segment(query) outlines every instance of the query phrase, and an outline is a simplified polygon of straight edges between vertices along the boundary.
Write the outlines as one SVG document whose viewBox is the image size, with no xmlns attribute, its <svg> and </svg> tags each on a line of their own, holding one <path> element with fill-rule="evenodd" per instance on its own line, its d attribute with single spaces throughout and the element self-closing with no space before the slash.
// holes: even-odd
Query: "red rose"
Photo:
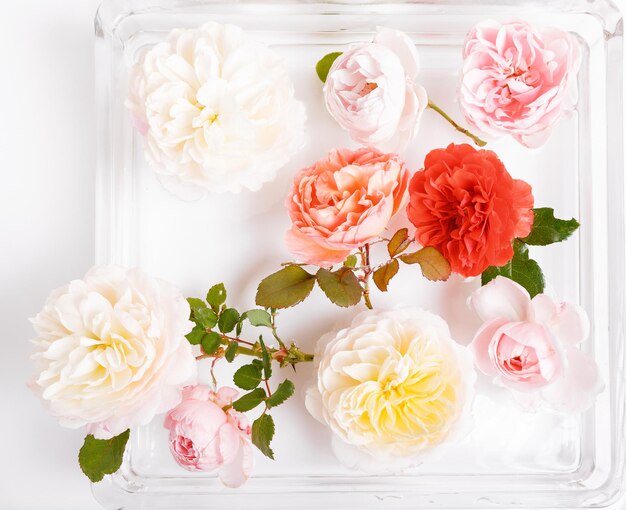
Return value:
<svg viewBox="0 0 626 510">
<path fill-rule="evenodd" d="M 488 266 L 504 266 L 513 256 L 512 239 L 527 236 L 532 228 L 534 199 L 531 186 L 526 182 L 512 178 L 494 152 L 487 150 L 477 150 L 466 144 L 459 145 L 451 144 L 445 149 L 435 149 L 426 156 L 424 167 L 412 177 L 409 187 L 410 202 L 407 208 L 408 217 L 416 228 L 416 240 L 424 246 L 432 246 L 438 249 L 449 262 L 453 271 L 464 276 L 475 276 L 481 274 Z"/>
</svg>

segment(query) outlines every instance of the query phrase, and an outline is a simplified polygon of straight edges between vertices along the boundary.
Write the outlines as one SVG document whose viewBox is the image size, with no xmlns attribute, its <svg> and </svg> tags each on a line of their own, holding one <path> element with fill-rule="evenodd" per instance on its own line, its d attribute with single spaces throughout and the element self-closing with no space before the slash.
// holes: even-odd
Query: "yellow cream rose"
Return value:
<svg viewBox="0 0 626 510">
<path fill-rule="evenodd" d="M 349 466 L 367 470 L 405 467 L 418 463 L 422 454 L 445 441 L 470 410 L 476 376 L 470 352 L 454 341 L 444 320 L 435 314 L 416 308 L 405 308 L 389 311 L 368 311 L 357 316 L 348 328 L 329 333 L 320 339 L 317 357 L 317 384 L 307 392 L 307 407 L 314 416 L 329 426 L 335 435 L 334 448 L 340 459 Z M 346 445 L 357 448 L 346 449 Z"/>
</svg>

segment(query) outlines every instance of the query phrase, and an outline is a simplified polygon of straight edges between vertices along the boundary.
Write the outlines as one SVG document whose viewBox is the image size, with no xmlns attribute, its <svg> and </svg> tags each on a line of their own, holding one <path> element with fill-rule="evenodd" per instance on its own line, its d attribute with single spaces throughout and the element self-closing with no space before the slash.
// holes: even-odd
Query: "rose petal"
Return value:
<svg viewBox="0 0 626 510">
<path fill-rule="evenodd" d="M 557 312 L 550 324 L 550 329 L 564 344 L 575 345 L 579 344 L 585 340 L 589 336 L 590 328 L 589 320 L 585 311 L 580 307 L 576 305 L 568 303 L 563 303 L 558 306 Z"/>
<path fill-rule="evenodd" d="M 252 448 L 247 441 L 240 441 L 239 447 L 235 456 L 231 462 L 222 466 L 219 472 L 219 477 L 221 481 L 226 487 L 235 488 L 239 487 L 246 482 L 250 475 L 253 467 L 254 460 Z"/>
<path fill-rule="evenodd" d="M 477 368 L 486 375 L 491 376 L 496 375 L 498 372 L 492 361 L 490 354 L 490 346 L 494 338 L 495 333 L 508 322 L 502 319 L 495 319 L 484 324 L 477 332 L 468 347 L 473 354 Z"/>
<path fill-rule="evenodd" d="M 385 46 L 391 50 L 400 60 L 407 76 L 410 80 L 414 80 L 418 75 L 420 67 L 419 55 L 415 45 L 405 33 L 400 31 L 382 27 L 378 27 L 377 32 L 374 38 L 374 42 Z"/>
<path fill-rule="evenodd" d="M 518 322 L 525 321 L 531 312 L 531 301 L 528 292 L 521 286 L 515 282 L 505 277 L 497 276 L 494 280 L 476 290 L 468 299 L 468 304 L 477 314 L 484 321 L 490 321 L 496 319 L 503 319 L 510 322 Z"/>
<path fill-rule="evenodd" d="M 566 351 L 566 359 L 567 365 L 564 376 L 554 383 L 542 389 L 541 393 L 544 399 L 552 409 L 563 412 L 574 413 L 585 411 L 594 404 L 596 396 L 604 390 L 604 384 L 600 376 L 598 367 L 594 360 L 587 354 L 575 347 L 570 346 Z"/>
</svg>

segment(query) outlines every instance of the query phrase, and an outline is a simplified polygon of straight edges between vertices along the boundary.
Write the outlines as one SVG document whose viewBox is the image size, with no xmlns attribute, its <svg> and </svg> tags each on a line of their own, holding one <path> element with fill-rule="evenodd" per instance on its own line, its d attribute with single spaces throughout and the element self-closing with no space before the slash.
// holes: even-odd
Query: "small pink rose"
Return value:
<svg viewBox="0 0 626 510">
<path fill-rule="evenodd" d="M 569 34 L 554 28 L 536 28 L 525 22 L 517 21 L 502 24 L 492 19 L 478 23 L 466 37 L 459 95 L 460 105 L 467 119 L 483 132 L 494 137 L 509 134 L 528 147 L 537 147 L 547 140 L 551 129 L 565 112 L 572 109 L 575 101 L 576 77 L 580 62 L 580 50 L 577 41 Z"/>
<path fill-rule="evenodd" d="M 234 410 L 230 407 L 238 392 L 232 388 L 224 387 L 215 392 L 206 386 L 198 385 L 184 387 L 182 402 L 166 414 L 164 425 L 169 431 L 170 450 L 178 465 L 190 471 L 211 471 L 219 469 L 219 477 L 223 484 L 229 487 L 239 487 L 249 478 L 253 465 L 253 456 L 251 442 L 251 429 L 244 415 Z"/>
<path fill-rule="evenodd" d="M 324 89 L 324 95 L 328 111 L 343 129 L 349 132 L 352 139 L 361 144 L 375 147 L 386 152 L 397 152 L 403 149 L 414 137 L 418 128 L 421 115 L 428 104 L 426 90 L 416 83 L 419 67 L 419 57 L 414 44 L 404 32 L 379 27 L 372 43 L 361 43 L 353 45 L 335 60 L 329 72 Z"/>
<path fill-rule="evenodd" d="M 493 376 L 496 382 L 513 391 L 520 401 L 549 408 L 557 411 L 574 413 L 585 410 L 593 405 L 596 396 L 604 389 L 597 366 L 593 359 L 579 349 L 578 345 L 587 338 L 589 329 L 587 316 L 581 308 L 567 303 L 556 304 L 548 295 L 540 294 L 532 299 L 524 288 L 507 278 L 499 276 L 491 282 L 475 291 L 469 299 L 469 304 L 485 323 L 478 331 L 469 347 L 474 353 L 477 367 L 486 375 Z"/>
<path fill-rule="evenodd" d="M 395 155 L 381 153 L 372 148 L 363 148 L 353 152 L 346 149 L 332 150 L 327 157 L 316 162 L 313 166 L 303 169 L 295 176 L 293 189 L 285 202 L 293 225 L 286 235 L 287 248 L 302 262 L 324 267 L 344 261 L 352 251 L 377 238 L 386 228 L 390 220 L 405 204 L 409 173 L 404 163 Z"/>
</svg>

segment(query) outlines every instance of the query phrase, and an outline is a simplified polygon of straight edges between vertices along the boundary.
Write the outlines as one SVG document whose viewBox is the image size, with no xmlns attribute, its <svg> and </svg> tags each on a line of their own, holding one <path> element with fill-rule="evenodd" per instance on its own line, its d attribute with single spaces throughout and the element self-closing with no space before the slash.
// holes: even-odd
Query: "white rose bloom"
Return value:
<svg viewBox="0 0 626 510">
<path fill-rule="evenodd" d="M 320 339 L 320 352 L 316 357 L 318 384 L 307 391 L 306 404 L 312 415 L 329 426 L 334 434 L 333 447 L 339 459 L 349 467 L 369 471 L 397 470 L 419 463 L 431 449 L 452 438 L 470 415 L 476 377 L 471 354 L 468 349 L 451 340 L 447 323 L 437 315 L 415 308 L 403 308 L 390 311 L 369 311 L 359 314 L 346 329 L 329 333 Z"/>
<path fill-rule="evenodd" d="M 146 156 L 166 187 L 183 198 L 200 198 L 206 191 L 238 193 L 243 187 L 256 192 L 266 182 L 273 180 L 277 172 L 304 143 L 305 106 L 294 98 L 294 88 L 282 59 L 267 47 L 250 39 L 239 27 L 210 22 L 197 29 L 177 29 L 172 31 L 165 42 L 158 44 L 144 54 L 131 71 L 127 104 L 137 128 L 144 135 Z"/>
<path fill-rule="evenodd" d="M 84 427 L 97 438 L 106 439 L 119 434 L 128 428 L 149 423 L 155 414 L 169 410 L 180 402 L 182 385 L 194 382 L 196 377 L 196 362 L 190 345 L 185 337 L 193 325 L 189 319 L 190 309 L 188 303 L 178 290 L 169 284 L 150 277 L 138 269 L 127 270 L 116 266 L 94 267 L 86 276 L 52 292 L 43 309 L 32 321 L 37 334 L 34 357 L 40 373 L 31 386 L 48 404 L 53 415 L 59 417 L 62 425 L 73 428 Z"/>
<path fill-rule="evenodd" d="M 355 43 L 335 60 L 329 71 L 324 88 L 326 106 L 331 115 L 353 140 L 364 145 L 376 147 L 383 152 L 401 152 L 415 138 L 422 114 L 428 104 L 426 89 L 417 82 L 420 68 L 419 56 L 415 45 L 404 32 L 379 27 L 372 43 Z"/>
</svg>

